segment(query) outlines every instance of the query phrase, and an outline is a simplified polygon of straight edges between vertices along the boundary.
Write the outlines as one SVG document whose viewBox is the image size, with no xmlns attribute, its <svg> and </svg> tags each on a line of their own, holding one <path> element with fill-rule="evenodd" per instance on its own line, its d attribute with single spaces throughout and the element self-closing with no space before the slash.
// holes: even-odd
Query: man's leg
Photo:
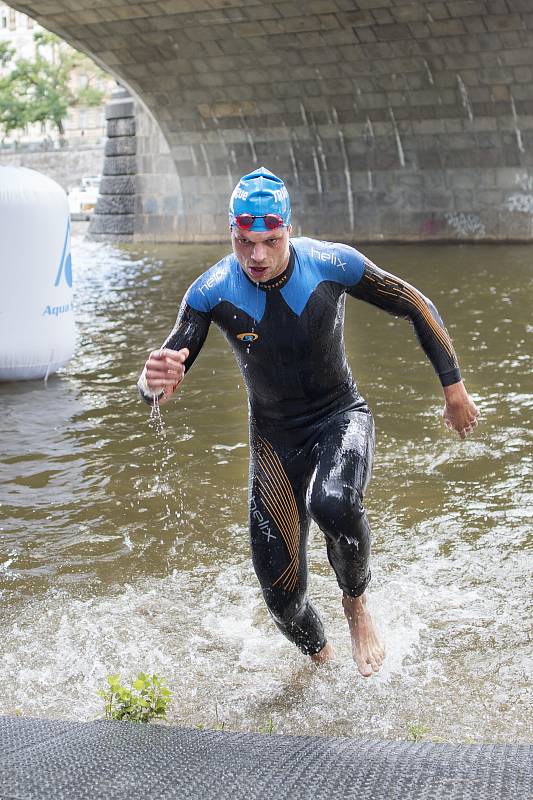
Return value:
<svg viewBox="0 0 533 800">
<path fill-rule="evenodd" d="M 331 647 L 327 644 L 322 621 L 307 595 L 307 559 L 306 552 L 309 518 L 303 497 L 304 475 L 308 468 L 303 452 L 296 447 L 283 450 L 280 446 L 276 447 L 252 425 L 250 441 L 251 445 L 250 478 L 250 529 L 253 564 L 270 614 L 281 632 L 304 653 L 320 663 L 333 655 Z"/>
<path fill-rule="evenodd" d="M 370 581 L 369 563 L 371 535 L 363 503 L 363 496 L 371 474 L 374 445 L 374 428 L 372 416 L 368 411 L 352 410 L 334 416 L 323 429 L 315 447 L 315 463 L 307 494 L 307 503 L 310 514 L 325 534 L 328 557 L 343 593 L 342 604 L 349 624 L 354 659 L 362 675 L 369 676 L 379 669 L 384 659 L 384 649 L 366 605 L 365 590 Z"/>
</svg>

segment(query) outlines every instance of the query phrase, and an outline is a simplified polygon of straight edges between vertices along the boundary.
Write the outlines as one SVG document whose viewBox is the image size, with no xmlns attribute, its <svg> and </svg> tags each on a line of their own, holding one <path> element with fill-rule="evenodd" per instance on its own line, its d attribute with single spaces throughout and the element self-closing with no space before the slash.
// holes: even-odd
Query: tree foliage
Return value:
<svg viewBox="0 0 533 800">
<path fill-rule="evenodd" d="M 64 43 L 55 35 L 47 31 L 39 31 L 34 34 L 36 49 L 33 59 L 21 58 L 14 60 L 15 54 L 13 49 L 4 43 L 0 44 L 0 126 L 6 135 L 15 130 L 23 130 L 27 124 L 51 122 L 57 129 L 60 136 L 64 135 L 64 121 L 71 106 L 99 106 L 105 94 L 93 84 L 105 75 L 89 58 Z M 77 69 L 83 69 L 87 75 L 87 85 L 76 90 L 72 85 L 72 72 Z"/>
<path fill-rule="evenodd" d="M 0 42 L 0 66 L 5 67 L 9 62 L 13 56 L 15 52 L 13 48 L 9 46 L 7 42 Z"/>
</svg>

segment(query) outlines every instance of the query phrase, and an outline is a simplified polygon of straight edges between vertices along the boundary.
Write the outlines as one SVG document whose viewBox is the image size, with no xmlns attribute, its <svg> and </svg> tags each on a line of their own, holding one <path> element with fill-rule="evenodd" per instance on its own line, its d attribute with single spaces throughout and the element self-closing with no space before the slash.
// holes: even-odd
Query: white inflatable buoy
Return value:
<svg viewBox="0 0 533 800">
<path fill-rule="evenodd" d="M 0 381 L 46 378 L 69 360 L 73 354 L 75 342 L 75 329 L 72 299 L 72 271 L 70 251 L 70 220 L 66 193 L 54 180 L 36 171 L 21 167 L 0 166 Z"/>
</svg>

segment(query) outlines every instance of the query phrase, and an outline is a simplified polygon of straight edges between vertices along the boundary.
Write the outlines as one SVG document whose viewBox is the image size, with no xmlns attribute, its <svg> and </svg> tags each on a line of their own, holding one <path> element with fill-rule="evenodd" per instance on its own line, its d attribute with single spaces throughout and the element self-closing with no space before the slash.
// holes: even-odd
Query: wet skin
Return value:
<svg viewBox="0 0 533 800">
<path fill-rule="evenodd" d="M 254 282 L 263 282 L 271 280 L 281 274 L 287 267 L 289 260 L 289 241 L 292 230 L 291 225 L 270 231 L 260 232 L 247 231 L 234 226 L 231 231 L 233 250 L 242 269 Z"/>
<path fill-rule="evenodd" d="M 241 267 L 250 279 L 259 283 L 269 281 L 281 274 L 287 267 L 290 255 L 289 244 L 291 225 L 271 231 L 261 232 L 246 231 L 233 227 L 231 233 L 233 250 Z M 348 623 L 352 644 L 353 657 L 361 676 L 369 677 L 378 671 L 384 660 L 385 650 L 367 606 L 366 592 L 355 598 L 343 594 L 342 605 Z M 184 363 L 190 353 L 186 348 L 176 351 L 166 348 L 151 352 L 145 366 L 145 375 L 148 388 L 155 392 L 163 391 L 159 404 L 167 402 L 181 383 L 185 373 Z M 465 388 L 463 381 L 443 387 L 445 402 L 442 415 L 448 428 L 457 432 L 461 439 L 465 439 L 477 425 L 478 410 Z M 321 651 L 309 657 L 315 664 L 322 664 L 335 659 L 334 649 L 328 641 Z"/>
</svg>

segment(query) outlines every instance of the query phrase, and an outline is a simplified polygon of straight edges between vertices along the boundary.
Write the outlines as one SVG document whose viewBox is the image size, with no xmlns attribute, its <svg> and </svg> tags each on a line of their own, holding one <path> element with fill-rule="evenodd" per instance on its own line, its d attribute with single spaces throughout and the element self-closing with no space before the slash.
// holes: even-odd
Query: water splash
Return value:
<svg viewBox="0 0 533 800">
<path fill-rule="evenodd" d="M 164 422 L 161 413 L 159 401 L 159 396 L 154 396 L 152 405 L 150 411 L 149 420 L 153 425 L 157 435 L 162 438 L 166 438 L 166 432 Z"/>
<path fill-rule="evenodd" d="M 173 525 L 180 519 L 183 509 L 183 501 L 180 495 L 180 508 L 173 512 L 170 506 L 171 499 L 176 500 L 175 488 L 169 484 L 169 476 L 172 471 L 171 466 L 176 457 L 175 448 L 175 440 L 167 435 L 167 429 L 161 411 L 159 396 L 154 396 L 149 417 L 149 426 L 153 430 L 158 446 L 153 448 L 153 469 L 154 479 L 150 492 L 160 496 L 164 502 L 165 520 L 162 527 L 166 527 L 166 521 L 172 520 Z M 149 546 L 150 540 L 146 535 L 141 546 L 141 553 Z M 134 549 L 134 545 L 126 534 L 124 541 L 129 550 Z M 159 354 L 163 355 L 164 345 L 160 347 Z M 165 543 L 162 538 L 161 544 Z"/>
<path fill-rule="evenodd" d="M 170 441 L 167 435 L 166 427 L 162 416 L 158 397 L 154 397 L 153 403 L 150 412 L 149 423 L 155 434 L 156 438 L 159 442 L 159 448 L 154 448 L 154 482 L 152 488 L 153 492 L 163 497 L 165 502 L 165 512 L 168 519 L 171 515 L 171 509 L 168 501 L 169 493 L 169 488 L 167 484 L 167 477 L 168 467 L 174 456 L 173 449 Z M 146 539 L 141 548 L 142 552 L 149 543 Z"/>
</svg>

